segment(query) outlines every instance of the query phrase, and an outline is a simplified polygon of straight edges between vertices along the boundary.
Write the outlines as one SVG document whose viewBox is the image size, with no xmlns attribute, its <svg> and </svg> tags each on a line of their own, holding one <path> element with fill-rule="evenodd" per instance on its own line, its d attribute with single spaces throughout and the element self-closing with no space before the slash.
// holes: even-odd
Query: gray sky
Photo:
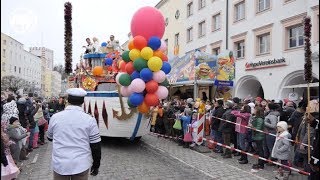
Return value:
<svg viewBox="0 0 320 180">
<path fill-rule="evenodd" d="M 1 0 L 1 32 L 5 33 L 24 44 L 26 48 L 33 46 L 44 46 L 50 49 L 54 50 L 54 56 L 55 64 L 64 63 L 64 4 L 67 0 Z M 161 0 L 70 0 L 73 7 L 72 11 L 73 43 L 73 67 L 79 60 L 80 54 L 84 52 L 83 45 L 86 45 L 85 37 L 97 37 L 101 43 L 108 40 L 110 35 L 114 34 L 121 44 L 127 40 L 127 36 L 130 31 L 130 25 L 131 19 L 135 11 L 144 6 L 154 6 Z"/>
</svg>

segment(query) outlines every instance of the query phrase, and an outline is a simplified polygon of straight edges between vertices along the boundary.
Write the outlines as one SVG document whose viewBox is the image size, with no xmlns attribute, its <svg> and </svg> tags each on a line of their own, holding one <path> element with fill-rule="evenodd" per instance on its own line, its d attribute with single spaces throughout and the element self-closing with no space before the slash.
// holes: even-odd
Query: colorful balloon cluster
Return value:
<svg viewBox="0 0 320 180">
<path fill-rule="evenodd" d="M 131 22 L 131 31 L 134 38 L 128 44 L 129 51 L 123 52 L 122 56 L 124 67 L 124 72 L 119 73 L 116 77 L 117 84 L 121 86 L 120 91 L 121 95 L 128 98 L 127 104 L 131 107 L 138 107 L 139 113 L 148 113 L 151 106 L 156 106 L 159 104 L 159 100 L 167 98 L 168 94 L 168 90 L 164 85 L 167 81 L 166 76 L 171 70 L 171 65 L 167 62 L 168 59 L 164 52 L 166 49 L 166 45 L 164 41 L 161 41 L 165 27 L 164 18 L 160 11 L 152 7 L 145 7 L 138 10 L 134 15 Z"/>
</svg>

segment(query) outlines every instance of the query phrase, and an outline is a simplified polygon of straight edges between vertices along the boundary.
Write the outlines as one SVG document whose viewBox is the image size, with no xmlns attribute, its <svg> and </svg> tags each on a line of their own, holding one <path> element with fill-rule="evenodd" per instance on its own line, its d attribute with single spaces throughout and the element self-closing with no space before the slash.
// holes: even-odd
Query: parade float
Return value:
<svg viewBox="0 0 320 180">
<path fill-rule="evenodd" d="M 145 7 L 138 10 L 134 15 L 131 22 L 131 32 L 133 36 L 128 46 L 129 51 L 124 51 L 114 46 L 112 42 L 103 42 L 99 48 L 87 48 L 86 54 L 82 55 L 80 61 L 77 65 L 75 74 L 69 77 L 69 87 L 80 87 L 86 90 L 87 94 L 83 108 L 85 112 L 92 115 L 96 119 L 100 132 L 100 136 L 117 137 L 124 137 L 133 140 L 139 139 L 144 135 L 149 132 L 150 126 L 150 113 L 153 107 L 157 106 L 161 99 L 167 98 L 168 94 L 166 74 L 170 72 L 171 68 L 170 64 L 166 62 L 167 58 L 164 52 L 166 48 L 165 42 L 161 39 L 164 33 L 165 27 L 164 19 L 160 11 L 152 7 Z M 66 60 L 66 68 L 68 62 Z"/>
</svg>

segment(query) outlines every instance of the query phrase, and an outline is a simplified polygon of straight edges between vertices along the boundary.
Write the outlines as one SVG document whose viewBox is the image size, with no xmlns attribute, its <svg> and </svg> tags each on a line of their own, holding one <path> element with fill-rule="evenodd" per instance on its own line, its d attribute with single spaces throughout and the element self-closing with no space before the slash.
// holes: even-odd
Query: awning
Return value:
<svg viewBox="0 0 320 180">
<path fill-rule="evenodd" d="M 308 84 L 296 84 L 298 85 L 293 85 L 282 87 L 285 89 L 300 88 L 304 88 L 309 86 L 307 85 Z M 310 83 L 309 85 L 311 87 L 319 87 L 319 82 L 315 82 L 317 83 Z"/>
</svg>

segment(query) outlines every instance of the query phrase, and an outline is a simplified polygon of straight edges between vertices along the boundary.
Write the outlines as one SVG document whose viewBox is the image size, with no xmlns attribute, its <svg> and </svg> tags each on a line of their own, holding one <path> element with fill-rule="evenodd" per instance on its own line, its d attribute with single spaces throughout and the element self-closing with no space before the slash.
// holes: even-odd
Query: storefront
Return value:
<svg viewBox="0 0 320 180">
<path fill-rule="evenodd" d="M 289 57 L 283 57 L 264 60 L 256 61 L 254 63 L 250 62 L 241 62 L 237 63 L 236 67 L 237 75 L 236 83 L 234 95 L 240 98 L 245 98 L 249 96 L 254 97 L 258 96 L 267 99 L 283 99 L 288 98 L 294 101 L 299 101 L 301 97 L 306 98 L 307 94 L 307 85 L 304 79 L 303 61 L 296 61 L 304 58 L 302 57 L 296 57 L 293 56 Z M 311 96 L 319 96 L 319 60 L 315 59 L 313 61 L 313 83 L 309 86 L 311 86 Z"/>
</svg>

